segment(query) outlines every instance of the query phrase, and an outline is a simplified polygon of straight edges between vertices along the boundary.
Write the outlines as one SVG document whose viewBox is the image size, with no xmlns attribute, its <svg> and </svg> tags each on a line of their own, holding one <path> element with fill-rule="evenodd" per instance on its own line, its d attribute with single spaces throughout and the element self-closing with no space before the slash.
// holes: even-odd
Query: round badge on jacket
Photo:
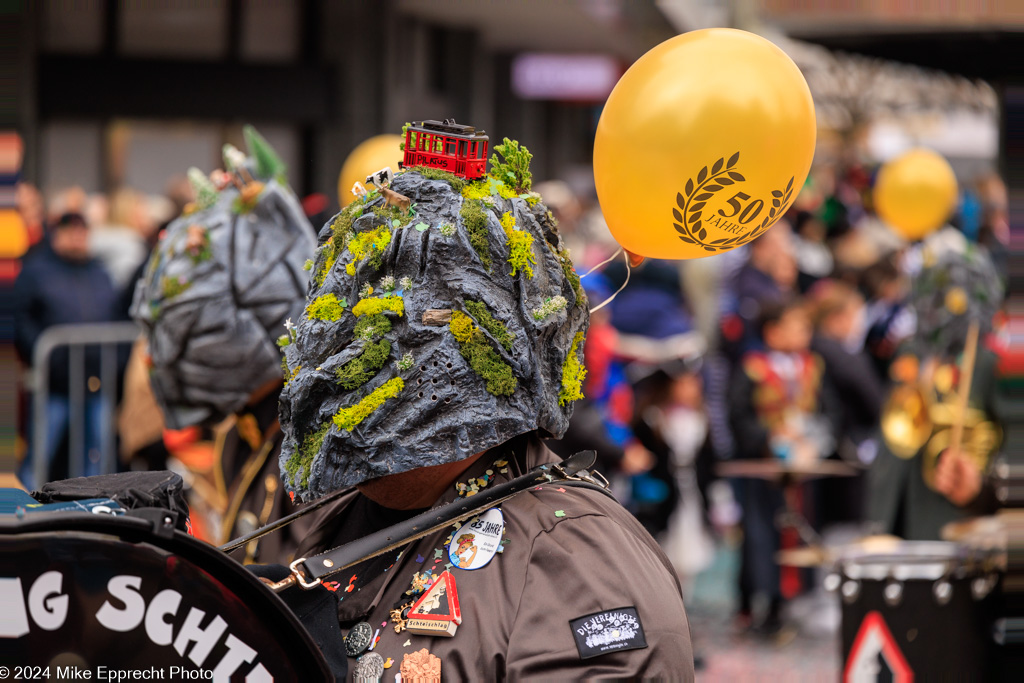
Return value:
<svg viewBox="0 0 1024 683">
<path fill-rule="evenodd" d="M 499 550 L 504 529 L 503 513 L 497 508 L 492 508 L 482 515 L 469 521 L 458 529 L 452 536 L 448 546 L 449 560 L 455 567 L 466 570 L 473 570 L 485 567 Z"/>
</svg>

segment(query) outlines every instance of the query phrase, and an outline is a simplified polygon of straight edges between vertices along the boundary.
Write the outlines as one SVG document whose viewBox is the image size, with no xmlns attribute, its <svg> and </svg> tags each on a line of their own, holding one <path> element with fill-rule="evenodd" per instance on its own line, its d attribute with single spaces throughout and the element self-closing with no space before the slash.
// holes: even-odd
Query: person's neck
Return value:
<svg viewBox="0 0 1024 683">
<path fill-rule="evenodd" d="M 411 510 L 431 507 L 458 478 L 487 451 L 483 451 L 466 459 L 452 463 L 420 468 L 371 480 L 358 485 L 358 490 L 365 496 L 374 502 L 385 507 L 398 510 Z"/>
</svg>

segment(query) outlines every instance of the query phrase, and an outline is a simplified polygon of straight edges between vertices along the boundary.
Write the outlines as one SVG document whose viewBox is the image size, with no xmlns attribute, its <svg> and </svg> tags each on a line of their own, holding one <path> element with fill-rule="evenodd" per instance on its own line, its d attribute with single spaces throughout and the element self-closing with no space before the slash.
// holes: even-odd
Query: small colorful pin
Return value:
<svg viewBox="0 0 1024 683">
<path fill-rule="evenodd" d="M 423 563 L 425 559 L 424 555 L 418 554 L 415 560 L 417 564 L 418 563 Z"/>
<path fill-rule="evenodd" d="M 556 510 L 554 513 L 557 518 L 565 517 L 565 512 L 562 510 Z"/>
<path fill-rule="evenodd" d="M 404 642 L 403 647 L 407 647 L 411 645 L 411 639 L 410 639 Z"/>
<path fill-rule="evenodd" d="M 434 557 L 435 559 L 442 558 L 443 556 L 443 548 L 439 548 L 434 550 Z"/>
</svg>

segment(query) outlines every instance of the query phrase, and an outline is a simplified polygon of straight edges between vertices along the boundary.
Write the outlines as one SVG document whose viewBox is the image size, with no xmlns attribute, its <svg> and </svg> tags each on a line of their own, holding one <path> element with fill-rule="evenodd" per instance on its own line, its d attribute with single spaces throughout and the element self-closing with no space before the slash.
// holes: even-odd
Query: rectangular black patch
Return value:
<svg viewBox="0 0 1024 683">
<path fill-rule="evenodd" d="M 647 648 L 647 644 L 640 619 L 635 607 L 630 606 L 593 613 L 570 621 L 571 630 L 581 659 L 586 659 L 617 651 Z"/>
</svg>

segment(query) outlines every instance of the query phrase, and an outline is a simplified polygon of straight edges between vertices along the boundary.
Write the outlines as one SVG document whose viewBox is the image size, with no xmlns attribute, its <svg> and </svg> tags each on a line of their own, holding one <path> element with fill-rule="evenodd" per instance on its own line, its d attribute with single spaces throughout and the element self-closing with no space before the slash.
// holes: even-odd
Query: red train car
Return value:
<svg viewBox="0 0 1024 683">
<path fill-rule="evenodd" d="M 408 168 L 419 166 L 440 169 L 470 180 L 482 178 L 486 172 L 489 139 L 486 133 L 471 126 L 456 124 L 452 118 L 442 122 L 434 120 L 417 121 L 408 126 L 405 135 L 404 157 L 401 167 Z"/>
</svg>

